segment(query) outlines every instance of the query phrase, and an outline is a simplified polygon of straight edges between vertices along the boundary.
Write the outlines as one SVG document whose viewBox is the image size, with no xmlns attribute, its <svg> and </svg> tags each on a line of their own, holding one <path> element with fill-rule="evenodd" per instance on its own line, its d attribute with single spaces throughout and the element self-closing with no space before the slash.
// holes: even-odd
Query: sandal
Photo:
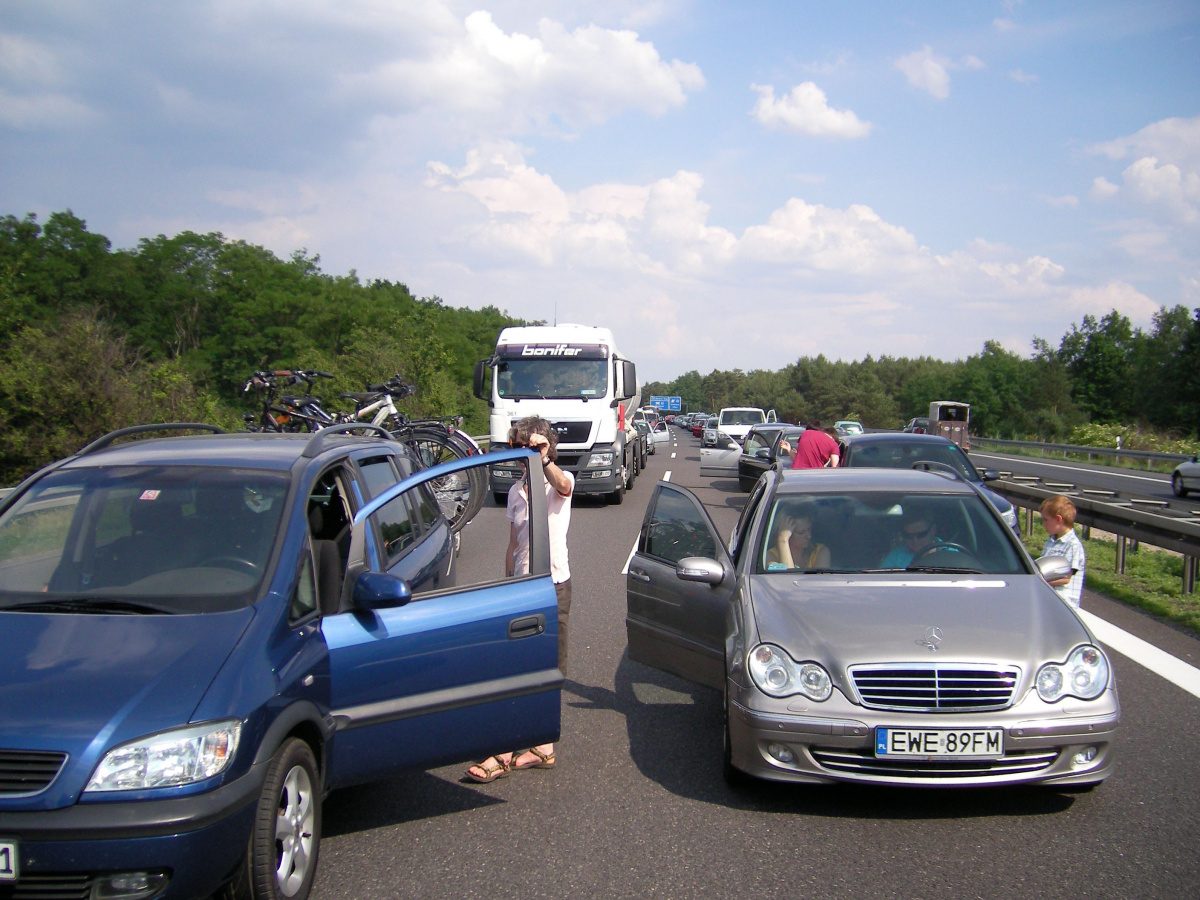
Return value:
<svg viewBox="0 0 1200 900">
<path fill-rule="evenodd" d="M 510 768 L 514 770 L 533 768 L 553 768 L 556 764 L 556 754 L 553 752 L 546 754 L 537 747 L 531 747 L 529 749 L 513 754 L 510 764 Z M 520 765 L 516 761 L 526 754 L 532 754 L 538 758 L 536 762 L 528 762 Z"/>
<path fill-rule="evenodd" d="M 479 763 L 470 766 L 466 772 L 467 777 L 478 783 L 489 783 L 500 778 L 507 777 L 512 771 L 511 761 L 506 763 L 493 756 Z M 480 776 L 473 773 L 471 769 L 480 769 L 485 775 Z"/>
</svg>

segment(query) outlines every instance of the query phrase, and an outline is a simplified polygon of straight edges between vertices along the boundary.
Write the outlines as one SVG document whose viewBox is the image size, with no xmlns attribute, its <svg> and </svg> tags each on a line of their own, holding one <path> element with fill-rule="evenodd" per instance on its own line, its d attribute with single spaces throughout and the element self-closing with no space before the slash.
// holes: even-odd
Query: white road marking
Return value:
<svg viewBox="0 0 1200 900">
<path fill-rule="evenodd" d="M 1094 474 L 1097 470 L 1091 469 L 1086 469 L 1064 463 L 1050 463 L 1039 458 L 1027 457 L 1021 457 L 1022 460 L 1027 460 L 1040 466 L 1044 466 L 1055 469 L 1063 469 L 1075 473 Z M 1169 485 L 1169 480 L 1164 477 L 1155 478 L 1127 473 L 1115 468 L 1110 471 L 1108 469 L 1102 470 L 1104 474 L 1125 478 L 1150 482 L 1163 486 Z M 994 455 L 974 452 L 971 457 L 987 458 L 1007 463 L 1012 463 L 1012 457 L 999 457 Z"/>
<path fill-rule="evenodd" d="M 671 474 L 672 474 L 671 470 L 667 470 L 662 479 L 660 480 L 664 481 L 669 482 L 671 478 Z"/>
<path fill-rule="evenodd" d="M 1200 670 L 1153 645 L 1084 610 L 1078 610 L 1081 617 L 1101 642 L 1149 670 L 1200 699 Z"/>
<path fill-rule="evenodd" d="M 624 566 L 620 574 L 624 576 L 628 575 L 630 562 L 637 549 L 638 541 L 635 540 Z"/>
<path fill-rule="evenodd" d="M 672 452 L 670 458 L 672 459 L 676 458 L 676 453 L 674 452 Z"/>
</svg>

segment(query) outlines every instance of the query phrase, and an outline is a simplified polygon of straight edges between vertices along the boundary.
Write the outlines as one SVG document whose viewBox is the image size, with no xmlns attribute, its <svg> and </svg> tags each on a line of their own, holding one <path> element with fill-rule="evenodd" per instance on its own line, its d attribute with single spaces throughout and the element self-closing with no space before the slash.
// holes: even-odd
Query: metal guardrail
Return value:
<svg viewBox="0 0 1200 900">
<path fill-rule="evenodd" d="M 1178 552 L 1183 556 L 1183 592 L 1189 594 L 1194 593 L 1197 577 L 1200 572 L 1200 509 L 1190 516 L 1177 514 L 1146 501 L 1122 500 L 1111 491 L 1079 490 L 1072 484 L 1050 483 L 1036 484 L 1024 479 L 1020 481 L 1005 478 L 989 482 L 989 487 L 1006 496 L 1014 505 L 1026 509 L 1026 534 L 1033 533 L 1033 514 L 1044 500 L 1059 494 L 1069 496 L 1077 511 L 1076 521 L 1087 528 L 1093 527 L 1117 535 L 1116 572 L 1123 573 L 1128 542 L 1132 541 Z"/>
<path fill-rule="evenodd" d="M 995 439 L 972 436 L 971 440 L 973 448 L 985 445 L 1012 449 L 1033 450 L 1070 455 L 1085 455 L 1090 459 L 1094 456 L 1102 457 L 1135 459 L 1147 462 L 1147 466 L 1155 462 L 1174 464 L 1192 459 L 1192 455 L 1077 445 Z"/>
</svg>

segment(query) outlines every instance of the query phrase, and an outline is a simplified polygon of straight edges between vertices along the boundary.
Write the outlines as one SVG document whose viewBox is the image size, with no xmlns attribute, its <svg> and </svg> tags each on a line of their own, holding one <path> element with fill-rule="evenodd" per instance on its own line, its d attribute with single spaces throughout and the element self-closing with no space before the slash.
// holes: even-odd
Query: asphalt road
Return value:
<svg viewBox="0 0 1200 900">
<path fill-rule="evenodd" d="M 580 499 L 574 509 L 570 538 L 573 591 L 571 668 L 563 695 L 563 727 L 556 769 L 523 771 L 485 786 L 462 781 L 462 766 L 410 774 L 390 781 L 334 793 L 327 799 L 316 898 L 739 898 L 948 898 L 1073 897 L 1194 898 L 1200 895 L 1200 742 L 1200 699 L 1114 652 L 1124 709 L 1118 772 L 1092 794 L 1069 794 L 1045 789 L 917 790 L 765 785 L 734 792 L 721 779 L 721 696 L 626 659 L 624 567 L 656 479 L 665 476 L 698 492 L 723 535 L 728 533 L 745 498 L 734 482 L 700 478 L 698 442 L 676 430 L 676 458 L 661 449 L 620 508 Z M 1198 666 L 1200 641 L 1118 604 L 1085 592 L 1084 608 Z M 502 526 L 503 511 L 489 505 L 463 534 L 469 550 L 496 553 L 496 541 L 471 534 Z"/>
</svg>

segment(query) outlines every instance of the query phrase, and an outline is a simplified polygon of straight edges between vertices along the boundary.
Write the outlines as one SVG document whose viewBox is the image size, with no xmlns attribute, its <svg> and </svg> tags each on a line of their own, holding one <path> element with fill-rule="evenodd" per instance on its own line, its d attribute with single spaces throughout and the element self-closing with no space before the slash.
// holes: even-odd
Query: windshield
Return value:
<svg viewBox="0 0 1200 900">
<path fill-rule="evenodd" d="M 759 573 L 792 572 L 878 573 L 903 571 L 990 574 L 1019 574 L 1027 572 L 1010 531 L 999 522 L 983 500 L 975 494 L 908 494 L 888 492 L 860 492 L 840 494 L 778 496 L 766 519 L 754 562 Z"/>
<path fill-rule="evenodd" d="M 726 425 L 745 426 L 765 423 L 765 414 L 759 409 L 731 409 L 720 412 L 720 425 Z"/>
<path fill-rule="evenodd" d="M 63 469 L 40 480 L 0 517 L 0 609 L 59 601 L 146 603 L 166 612 L 199 612 L 235 608 L 252 602 L 267 568 L 289 486 L 286 474 L 241 469 L 168 466 Z"/>
<path fill-rule="evenodd" d="M 501 360 L 496 366 L 496 388 L 499 397 L 509 399 L 534 398 L 588 398 L 605 396 L 608 384 L 608 362 L 603 359 L 530 358 Z"/>
<path fill-rule="evenodd" d="M 916 462 L 936 462 L 950 465 L 967 480 L 979 483 L 981 478 L 977 470 L 960 448 L 948 442 L 934 441 L 889 441 L 861 444 L 853 443 L 848 446 L 845 460 L 840 465 L 844 467 L 894 468 L 910 468 Z"/>
</svg>

